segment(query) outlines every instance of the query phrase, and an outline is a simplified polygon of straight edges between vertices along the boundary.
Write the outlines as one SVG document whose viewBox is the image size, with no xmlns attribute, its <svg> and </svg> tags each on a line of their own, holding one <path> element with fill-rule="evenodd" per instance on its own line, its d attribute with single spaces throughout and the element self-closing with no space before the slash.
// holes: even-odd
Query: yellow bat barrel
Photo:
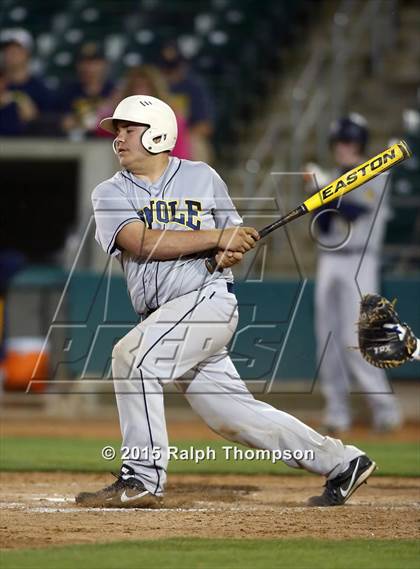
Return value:
<svg viewBox="0 0 420 569">
<path fill-rule="evenodd" d="M 365 183 L 384 172 L 396 164 L 410 157 L 411 153 L 410 149 L 405 141 L 400 141 L 364 163 L 350 170 L 337 179 L 314 194 L 303 203 L 308 211 L 312 211 L 331 201 L 336 199 L 345 194 L 350 192 Z"/>
</svg>

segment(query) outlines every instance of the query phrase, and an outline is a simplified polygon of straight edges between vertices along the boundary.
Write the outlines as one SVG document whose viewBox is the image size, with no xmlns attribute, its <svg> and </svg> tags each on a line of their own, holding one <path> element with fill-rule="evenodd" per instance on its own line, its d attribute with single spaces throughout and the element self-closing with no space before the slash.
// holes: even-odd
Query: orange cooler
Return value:
<svg viewBox="0 0 420 569">
<path fill-rule="evenodd" d="M 6 357 L 4 363 L 5 380 L 3 388 L 7 391 L 26 391 L 31 379 L 37 383 L 32 383 L 29 391 L 40 393 L 45 391 L 48 377 L 49 367 L 49 351 L 48 346 L 44 347 L 44 339 L 35 337 L 8 338 Z"/>
</svg>

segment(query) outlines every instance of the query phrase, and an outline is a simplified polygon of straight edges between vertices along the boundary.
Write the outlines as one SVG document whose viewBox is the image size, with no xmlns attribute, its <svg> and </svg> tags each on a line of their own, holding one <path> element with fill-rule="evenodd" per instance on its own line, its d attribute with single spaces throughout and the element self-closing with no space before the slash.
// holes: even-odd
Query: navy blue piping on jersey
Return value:
<svg viewBox="0 0 420 569">
<path fill-rule="evenodd" d="M 145 279 L 145 271 L 148 264 L 148 261 L 146 260 L 142 276 L 142 280 L 144 296 L 144 300 L 146 308 L 150 311 L 154 310 L 148 305 L 147 300 L 146 294 Z"/>
<path fill-rule="evenodd" d="M 156 308 L 159 308 L 158 288 L 158 275 L 159 265 L 159 261 L 158 261 L 156 266 L 155 277 L 155 292 L 156 304 Z"/>
<path fill-rule="evenodd" d="M 145 271 L 149 261 L 145 260 L 145 265 L 142 276 L 142 280 L 144 295 L 144 299 L 147 310 L 151 310 L 151 308 L 147 303 L 146 297 L 145 276 Z M 151 192 L 146 188 L 142 186 L 130 177 L 121 172 L 121 175 L 130 182 L 134 185 L 145 191 L 151 196 Z M 128 169 L 127 172 L 129 172 Z"/>
<path fill-rule="evenodd" d="M 156 305 L 156 309 L 160 307 L 159 305 L 158 292 L 158 273 L 160 261 L 157 261 L 156 265 L 155 278 L 155 291 Z M 166 198 L 165 197 L 165 193 L 166 189 L 175 176 L 179 170 L 182 162 L 179 158 L 179 162 L 178 166 L 174 172 L 166 183 L 162 191 L 162 199 Z"/>
<path fill-rule="evenodd" d="M 115 241 L 117 233 L 126 225 L 132 221 L 140 221 L 138 217 L 132 217 L 127 219 L 120 223 L 114 232 L 112 237 L 107 248 L 107 254 L 111 254 L 115 249 L 116 248 Z"/>
<path fill-rule="evenodd" d="M 121 174 L 124 178 L 128 180 L 136 186 L 145 191 L 151 196 L 151 192 L 146 188 L 142 186 L 131 178 L 132 177 L 126 176 L 122 171 Z"/>
<path fill-rule="evenodd" d="M 155 309 L 159 308 L 158 295 L 158 276 L 159 260 L 156 264 L 155 283 L 155 296 L 157 305 Z M 176 169 L 164 186 L 162 193 L 162 197 L 164 200 L 165 191 L 167 187 L 179 170 L 182 163 L 181 159 L 179 159 L 179 163 Z M 142 277 L 142 281 L 146 308 L 150 311 L 151 307 L 147 303 L 146 297 L 145 276 L 145 270 L 148 264 L 148 261 L 146 261 Z M 146 188 L 142 186 L 130 177 L 121 172 L 121 175 L 136 186 L 145 191 L 151 196 L 151 192 Z"/>
<path fill-rule="evenodd" d="M 198 305 L 207 298 L 204 296 L 175 323 L 170 329 L 160 336 L 152 346 L 145 353 L 137 366 L 141 377 L 143 396 L 144 403 L 146 414 L 146 418 L 148 426 L 149 435 L 152 447 L 154 448 L 153 438 L 149 416 L 147 405 L 146 393 L 145 393 L 143 373 L 142 374 L 141 366 L 143 362 L 146 357 L 155 346 L 193 311 Z M 156 463 L 156 459 L 153 459 L 153 463 L 156 471 L 157 477 L 157 481 L 155 491 L 155 495 L 159 487 L 160 477 L 159 468 Z"/>
<path fill-rule="evenodd" d="M 166 183 L 163 189 L 162 194 L 162 199 L 164 199 L 165 195 L 165 191 L 167 187 L 179 170 L 181 166 L 182 161 L 179 158 L 179 162 L 178 166 L 172 175 Z"/>
</svg>

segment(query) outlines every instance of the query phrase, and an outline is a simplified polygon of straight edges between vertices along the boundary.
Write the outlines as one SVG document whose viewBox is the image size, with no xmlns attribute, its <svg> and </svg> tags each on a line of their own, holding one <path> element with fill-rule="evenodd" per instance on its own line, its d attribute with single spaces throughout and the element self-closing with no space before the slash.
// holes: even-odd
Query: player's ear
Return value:
<svg viewBox="0 0 420 569">
<path fill-rule="evenodd" d="M 118 155 L 117 154 L 117 150 L 116 147 L 117 137 L 113 140 L 112 146 L 114 154 Z"/>
</svg>

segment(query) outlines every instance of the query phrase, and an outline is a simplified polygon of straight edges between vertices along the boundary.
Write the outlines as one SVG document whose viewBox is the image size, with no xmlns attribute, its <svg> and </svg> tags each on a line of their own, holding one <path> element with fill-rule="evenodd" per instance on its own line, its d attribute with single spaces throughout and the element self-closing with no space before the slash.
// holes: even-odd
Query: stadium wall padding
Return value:
<svg viewBox="0 0 420 569">
<path fill-rule="evenodd" d="M 236 334 L 231 344 L 231 354 L 239 373 L 243 379 L 256 381 L 302 379 L 315 381 L 318 374 L 317 369 L 316 347 L 313 327 L 314 313 L 313 295 L 315 290 L 313 281 L 282 280 L 266 282 L 237 282 L 235 291 L 240 305 L 240 319 Z M 97 374 L 104 378 L 109 372 L 112 347 L 116 341 L 131 329 L 138 319 L 132 308 L 123 278 L 114 276 L 109 279 L 92 272 L 75 273 L 69 284 L 67 303 L 68 322 L 72 348 L 66 357 L 67 364 L 75 375 L 83 373 L 90 375 Z M 398 309 L 402 320 L 409 322 L 415 332 L 420 336 L 420 311 L 418 295 L 420 288 L 420 278 L 389 279 L 384 280 L 382 292 L 389 298 L 398 298 Z M 420 378 L 420 363 L 409 363 L 389 374 L 395 378 Z"/>
</svg>

